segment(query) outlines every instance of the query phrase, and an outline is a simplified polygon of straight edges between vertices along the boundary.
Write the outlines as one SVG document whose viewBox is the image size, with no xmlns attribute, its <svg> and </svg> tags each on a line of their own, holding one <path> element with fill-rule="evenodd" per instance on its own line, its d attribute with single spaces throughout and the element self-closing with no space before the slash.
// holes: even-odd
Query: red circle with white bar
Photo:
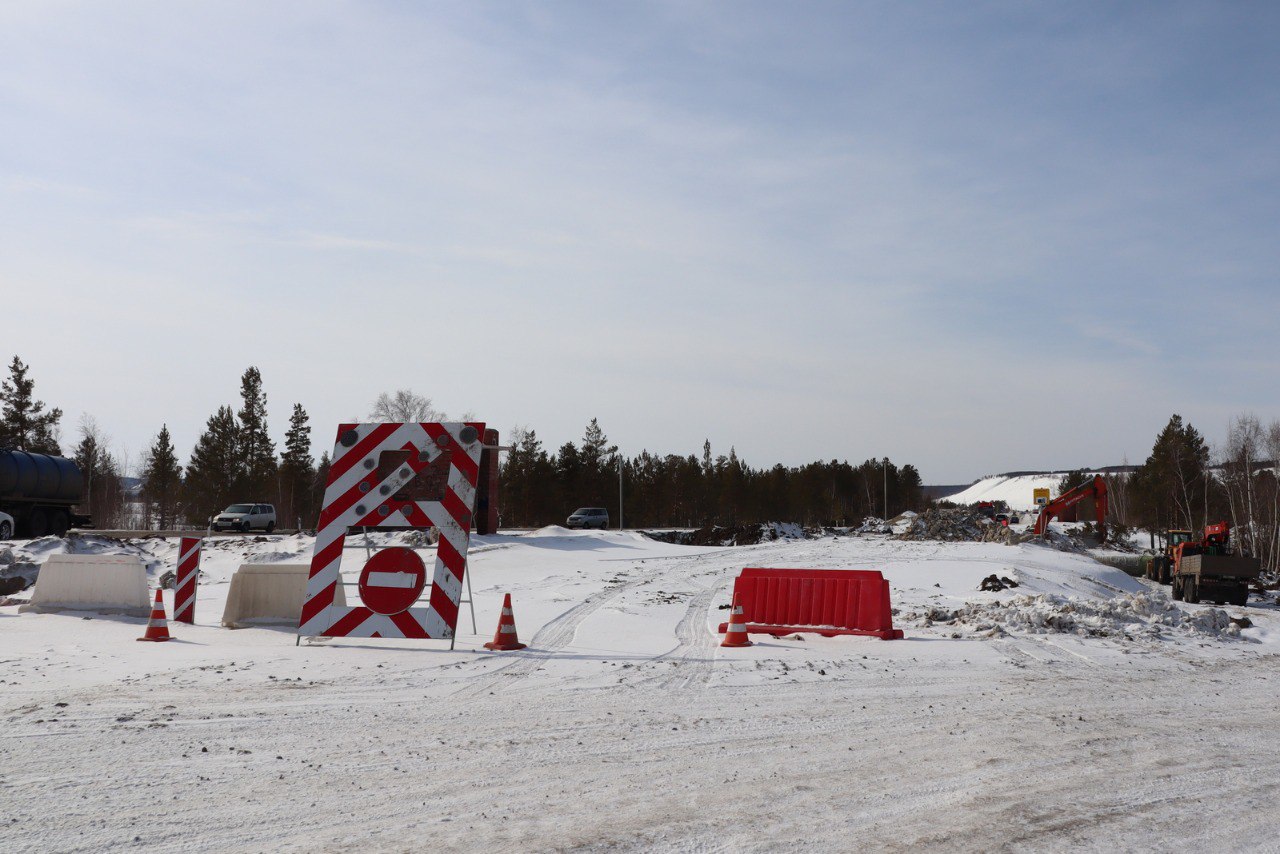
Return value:
<svg viewBox="0 0 1280 854">
<path fill-rule="evenodd" d="M 410 549 L 402 547 L 391 547 L 375 553 L 362 570 L 358 584 L 359 594 L 364 605 L 376 613 L 389 616 L 406 611 L 417 601 L 425 587 L 427 577 L 425 565 L 420 557 Z"/>
</svg>

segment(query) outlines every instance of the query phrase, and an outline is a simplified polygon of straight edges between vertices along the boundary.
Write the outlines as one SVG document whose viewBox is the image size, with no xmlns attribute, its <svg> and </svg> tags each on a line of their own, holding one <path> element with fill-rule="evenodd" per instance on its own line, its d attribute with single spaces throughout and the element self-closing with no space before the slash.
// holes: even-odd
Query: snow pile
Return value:
<svg viewBox="0 0 1280 854">
<path fill-rule="evenodd" d="M 1052 498 L 1059 494 L 1058 485 L 1066 471 L 1018 475 L 996 475 L 981 479 L 960 492 L 945 497 L 941 499 L 960 505 L 968 505 L 983 501 L 1003 501 L 1012 509 L 1022 511 L 1035 507 L 1034 494 L 1035 489 L 1050 489 Z"/>
<path fill-rule="evenodd" d="M 1101 600 L 1043 594 L 1018 596 L 1003 602 L 970 603 L 957 610 L 934 607 L 901 615 L 901 621 L 925 627 L 943 625 L 956 627 L 953 636 L 1005 637 L 1011 633 L 1030 634 L 1064 634 L 1132 640 L 1161 640 L 1168 634 L 1202 638 L 1240 639 L 1241 623 L 1219 608 L 1203 608 L 1192 611 L 1181 610 L 1162 591 L 1143 591 Z"/>
</svg>

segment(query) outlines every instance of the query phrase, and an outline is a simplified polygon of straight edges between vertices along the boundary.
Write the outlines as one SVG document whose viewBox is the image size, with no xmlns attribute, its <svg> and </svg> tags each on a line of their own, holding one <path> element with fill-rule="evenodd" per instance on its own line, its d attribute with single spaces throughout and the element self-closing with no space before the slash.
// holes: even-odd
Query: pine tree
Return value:
<svg viewBox="0 0 1280 854">
<path fill-rule="evenodd" d="M 618 450 L 617 446 L 608 445 L 608 439 L 593 416 L 586 428 L 579 457 L 582 470 L 581 481 L 584 500 L 599 504 L 605 503 L 606 497 L 612 495 L 617 462 L 614 456 Z"/>
<path fill-rule="evenodd" d="M 1173 528 L 1194 529 L 1196 518 L 1201 518 L 1208 502 L 1209 476 L 1209 449 L 1201 434 L 1189 424 L 1184 424 L 1180 415 L 1174 414 L 1158 436 L 1150 455 L 1133 477 L 1135 516 L 1141 526 L 1154 532 Z"/>
<path fill-rule="evenodd" d="M 240 500 L 253 501 L 264 501 L 277 474 L 274 445 L 268 434 L 266 408 L 267 401 L 259 370 L 251 365 L 242 376 L 242 406 L 237 415 L 239 422 L 239 449 L 241 453 L 241 479 L 238 485 L 242 496 Z"/>
<path fill-rule="evenodd" d="M 302 519 L 304 524 L 314 521 L 315 510 L 312 499 L 315 474 L 314 460 L 311 454 L 311 429 L 308 415 L 301 404 L 295 404 L 285 438 L 285 445 L 280 464 L 280 518 L 287 525 Z"/>
<path fill-rule="evenodd" d="M 178 501 L 182 483 L 182 470 L 178 462 L 167 425 L 164 425 L 144 457 L 142 473 L 142 496 L 147 509 L 148 521 L 154 521 L 160 530 L 167 530 L 176 522 L 178 511 Z"/>
<path fill-rule="evenodd" d="M 91 516 L 94 512 L 95 484 L 101 470 L 103 451 L 100 447 L 96 429 L 86 422 L 81 428 L 82 437 L 74 453 L 73 458 L 80 470 L 84 479 L 85 489 L 84 513 Z"/>
<path fill-rule="evenodd" d="M 323 508 L 324 495 L 327 487 L 331 464 L 330 458 L 327 452 L 323 452 L 320 460 L 316 468 L 312 483 L 311 501 L 317 521 Z"/>
<path fill-rule="evenodd" d="M 34 399 L 34 381 L 27 377 L 29 366 L 25 364 L 15 355 L 9 367 L 10 377 L 0 384 L 0 401 L 3 405 L 0 411 L 0 446 L 35 453 L 60 455 L 61 451 L 56 435 L 62 411 L 56 407 L 44 413 L 45 402 Z"/>
<path fill-rule="evenodd" d="M 1092 477 L 1084 469 L 1078 469 L 1067 472 L 1060 480 L 1057 485 L 1057 495 L 1062 495 L 1092 480 Z"/>
<path fill-rule="evenodd" d="M 208 420 L 205 432 L 200 437 L 192 453 L 187 469 L 185 499 L 191 521 L 203 521 L 235 500 L 252 500 L 236 494 L 243 477 L 241 464 L 240 439 L 241 431 L 230 406 L 222 406 Z"/>
<path fill-rule="evenodd" d="M 80 505 L 79 511 L 91 517 L 96 527 L 109 529 L 123 526 L 124 498 L 119 464 L 108 449 L 110 440 L 100 428 L 92 416 L 85 414 L 81 420 L 79 428 L 81 439 L 77 446 L 73 457 L 84 477 L 84 498 Z"/>
</svg>

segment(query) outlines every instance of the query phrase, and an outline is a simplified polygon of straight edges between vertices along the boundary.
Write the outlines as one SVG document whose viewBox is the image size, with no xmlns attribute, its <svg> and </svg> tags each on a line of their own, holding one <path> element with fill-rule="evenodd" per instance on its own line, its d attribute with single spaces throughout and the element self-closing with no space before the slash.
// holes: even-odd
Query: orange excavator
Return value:
<svg viewBox="0 0 1280 854">
<path fill-rule="evenodd" d="M 1050 521 L 1084 501 L 1092 499 L 1101 542 L 1105 542 L 1106 532 L 1105 522 L 1108 509 L 1107 486 L 1104 478 L 1096 474 L 1093 479 L 1064 493 L 1044 506 L 1041 511 L 1034 527 L 1034 534 L 1040 536 L 1044 535 Z"/>
</svg>

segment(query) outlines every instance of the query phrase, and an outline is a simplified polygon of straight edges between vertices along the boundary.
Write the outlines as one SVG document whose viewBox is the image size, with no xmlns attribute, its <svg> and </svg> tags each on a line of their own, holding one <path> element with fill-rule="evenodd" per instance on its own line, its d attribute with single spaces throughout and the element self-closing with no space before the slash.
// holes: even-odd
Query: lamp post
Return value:
<svg viewBox="0 0 1280 854">
<path fill-rule="evenodd" d="M 887 466 L 889 461 L 887 457 L 883 457 L 882 471 L 883 475 L 884 517 L 887 522 L 889 517 L 888 513 L 887 494 Z"/>
<path fill-rule="evenodd" d="M 618 498 L 619 502 L 618 525 L 620 532 L 623 528 L 623 458 L 620 452 L 618 458 Z"/>
</svg>

